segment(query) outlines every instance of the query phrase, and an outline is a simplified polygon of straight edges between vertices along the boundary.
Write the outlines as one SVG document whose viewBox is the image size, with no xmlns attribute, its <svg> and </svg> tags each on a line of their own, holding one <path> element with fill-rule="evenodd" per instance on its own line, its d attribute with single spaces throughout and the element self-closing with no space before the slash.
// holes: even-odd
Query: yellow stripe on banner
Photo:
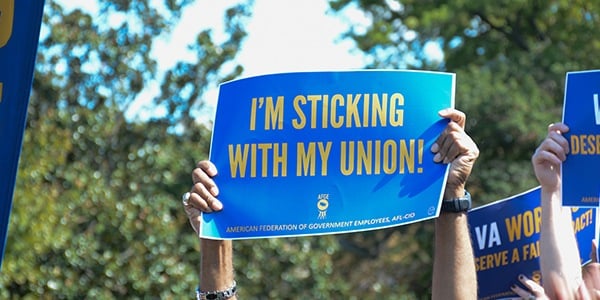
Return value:
<svg viewBox="0 0 600 300">
<path fill-rule="evenodd" d="M 2 0 L 0 3 L 0 48 L 6 45 L 11 36 L 13 27 L 14 7 L 14 0 Z"/>
</svg>

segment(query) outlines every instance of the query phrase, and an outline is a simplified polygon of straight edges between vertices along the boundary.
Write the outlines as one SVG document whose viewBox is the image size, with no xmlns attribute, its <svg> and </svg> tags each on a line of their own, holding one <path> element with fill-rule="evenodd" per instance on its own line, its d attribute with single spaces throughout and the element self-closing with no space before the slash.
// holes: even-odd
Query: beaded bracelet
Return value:
<svg viewBox="0 0 600 300">
<path fill-rule="evenodd" d="M 237 293 L 237 285 L 235 281 L 234 281 L 231 287 L 227 288 L 226 290 L 205 292 L 201 291 L 200 287 L 199 286 L 196 290 L 196 299 L 199 300 L 225 300 L 230 298 L 236 295 Z"/>
</svg>

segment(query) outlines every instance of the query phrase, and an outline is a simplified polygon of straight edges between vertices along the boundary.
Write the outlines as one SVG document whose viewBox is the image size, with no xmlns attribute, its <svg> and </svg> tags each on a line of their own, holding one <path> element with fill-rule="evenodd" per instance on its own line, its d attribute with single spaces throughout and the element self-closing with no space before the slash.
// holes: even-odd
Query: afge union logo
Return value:
<svg viewBox="0 0 600 300">
<path fill-rule="evenodd" d="M 325 219 L 326 217 L 327 209 L 329 205 L 329 194 L 319 194 L 318 196 L 317 207 L 319 211 L 318 219 Z"/>
<path fill-rule="evenodd" d="M 12 33 L 14 12 L 14 0 L 2 0 L 0 3 L 0 48 L 6 45 Z"/>
</svg>

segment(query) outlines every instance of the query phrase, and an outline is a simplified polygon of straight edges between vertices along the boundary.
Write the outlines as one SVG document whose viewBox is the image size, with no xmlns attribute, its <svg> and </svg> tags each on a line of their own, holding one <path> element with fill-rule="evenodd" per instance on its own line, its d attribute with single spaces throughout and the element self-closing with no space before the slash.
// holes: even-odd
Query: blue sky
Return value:
<svg viewBox="0 0 600 300">
<path fill-rule="evenodd" d="M 361 69 L 367 64 L 365 57 L 355 48 L 352 40 L 341 40 L 341 35 L 348 29 L 348 25 L 366 25 L 369 21 L 358 9 L 346 9 L 344 15 L 334 15 L 328 11 L 328 0 L 255 0 L 253 14 L 247 28 L 248 35 L 236 60 L 244 69 L 243 77 L 265 74 L 297 71 Z M 186 7 L 179 23 L 170 35 L 156 37 L 153 54 L 157 61 L 159 70 L 166 70 L 180 60 L 194 61 L 195 55 L 187 50 L 187 46 L 193 43 L 198 33 L 208 28 L 212 29 L 217 39 L 223 36 L 223 16 L 226 9 L 239 2 L 239 0 L 196 0 L 193 4 Z M 127 110 L 127 117 L 145 119 L 151 114 L 160 116 L 165 111 L 152 105 L 152 100 L 159 90 L 159 82 L 148 82 L 147 87 Z M 208 123 L 213 119 L 219 88 L 215 85 L 209 86 L 204 98 L 206 105 L 199 113 L 199 122 Z M 56 0 L 67 8 L 81 8 L 93 12 L 98 10 L 97 1 L 87 0 Z M 433 51 L 431 55 L 440 56 L 438 47 L 426 47 L 426 52 Z M 109 20 L 117 23 L 124 22 L 126 16 L 115 16 Z M 401 9 L 396 2 L 389 1 L 391 11 Z M 164 0 L 152 0 L 159 5 Z M 156 78 L 162 78 L 161 74 L 157 74 Z"/>
<path fill-rule="evenodd" d="M 355 50 L 352 41 L 340 41 L 341 34 L 347 30 L 347 25 L 350 20 L 354 23 L 366 22 L 366 18 L 358 11 L 352 11 L 343 19 L 328 12 L 328 0 L 299 1 L 295 0 L 255 0 L 253 14 L 247 28 L 248 35 L 237 58 L 236 62 L 244 66 L 244 77 L 262 74 L 298 71 L 351 69 L 362 68 L 365 64 L 363 56 Z M 194 54 L 187 50 L 187 45 L 192 44 L 200 31 L 212 27 L 217 38 L 223 31 L 223 16 L 226 9 L 239 2 L 238 0 L 197 0 L 182 12 L 182 19 L 171 35 L 158 37 L 155 42 L 153 54 L 158 62 L 159 70 L 165 70 L 172 66 L 179 60 L 195 60 Z M 161 111 L 151 106 L 151 100 L 159 91 L 158 82 L 151 82 L 126 113 L 131 118 L 138 117 L 144 119 L 150 111 L 161 115 Z M 209 88 L 205 97 L 206 105 L 199 117 L 201 122 L 209 122 L 213 117 L 219 88 L 215 85 Z M 98 10 L 96 1 L 84 0 L 60 0 L 61 4 L 67 8 L 81 8 L 92 12 Z M 123 22 L 117 16 L 114 22 Z"/>
<path fill-rule="evenodd" d="M 362 68 L 365 64 L 364 57 L 357 52 L 352 50 L 354 46 L 351 41 L 340 41 L 341 34 L 347 30 L 347 23 L 342 19 L 327 12 L 328 5 L 326 0 L 299 1 L 295 0 L 256 0 L 253 12 L 252 18 L 247 27 L 248 36 L 238 56 L 237 62 L 244 66 L 244 77 L 264 74 L 297 71 L 336 69 L 351 69 Z M 215 86 L 208 91 L 205 99 L 208 105 L 201 117 L 201 121 L 207 121 L 213 117 L 218 91 Z M 182 24 L 189 22 L 193 24 L 195 18 L 187 19 L 187 13 L 193 14 L 213 5 L 214 1 L 197 0 L 195 4 L 186 11 Z M 222 6 L 221 11 L 212 15 L 213 20 L 209 24 L 203 25 L 216 24 L 221 25 L 224 9 L 237 1 L 218 1 Z M 193 39 L 195 35 L 188 33 L 180 32 L 176 30 L 173 37 L 189 38 Z M 365 18 L 359 13 L 355 12 L 352 18 L 353 22 L 365 22 Z M 181 28 L 190 28 L 187 24 Z"/>
</svg>

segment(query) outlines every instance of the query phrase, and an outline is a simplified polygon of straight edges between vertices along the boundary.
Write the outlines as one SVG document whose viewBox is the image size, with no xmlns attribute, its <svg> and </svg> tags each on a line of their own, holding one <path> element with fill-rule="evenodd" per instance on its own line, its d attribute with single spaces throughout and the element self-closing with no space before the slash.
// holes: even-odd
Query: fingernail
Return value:
<svg viewBox="0 0 600 300">
<path fill-rule="evenodd" d="M 435 143 L 431 146 L 430 150 L 435 153 L 439 151 L 439 145 L 436 143 Z"/>
<path fill-rule="evenodd" d="M 219 189 L 215 186 L 211 188 L 210 191 L 212 195 L 216 197 L 216 195 L 217 197 L 219 193 Z"/>
<path fill-rule="evenodd" d="M 433 157 L 434 162 L 439 163 L 442 159 L 441 155 L 438 153 L 434 156 L 434 159 Z"/>
<path fill-rule="evenodd" d="M 222 203 L 219 201 L 215 201 L 211 204 L 213 204 L 213 208 L 218 211 L 222 209 L 223 207 Z"/>
</svg>

